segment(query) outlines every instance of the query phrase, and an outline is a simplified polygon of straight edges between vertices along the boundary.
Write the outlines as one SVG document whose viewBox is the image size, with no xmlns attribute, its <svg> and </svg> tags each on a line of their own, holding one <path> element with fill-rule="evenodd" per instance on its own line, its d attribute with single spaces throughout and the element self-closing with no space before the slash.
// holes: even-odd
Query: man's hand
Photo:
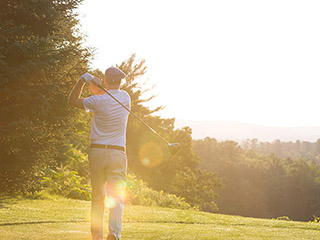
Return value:
<svg viewBox="0 0 320 240">
<path fill-rule="evenodd" d="M 69 103 L 74 106 L 78 108 L 84 109 L 83 100 L 80 96 L 85 82 L 89 84 L 90 88 L 90 90 L 94 88 L 94 85 L 97 90 L 101 90 L 100 89 L 96 87 L 100 87 L 102 83 L 101 82 L 99 79 L 88 73 L 84 73 L 86 74 L 81 75 L 79 80 L 75 86 L 74 87 L 69 96 Z M 101 91 L 100 93 L 99 91 L 99 95 L 102 95 Z"/>
<path fill-rule="evenodd" d="M 92 75 L 88 73 L 86 73 L 80 76 L 80 80 L 82 80 L 89 84 L 93 79 L 94 79 L 96 78 Z"/>
</svg>

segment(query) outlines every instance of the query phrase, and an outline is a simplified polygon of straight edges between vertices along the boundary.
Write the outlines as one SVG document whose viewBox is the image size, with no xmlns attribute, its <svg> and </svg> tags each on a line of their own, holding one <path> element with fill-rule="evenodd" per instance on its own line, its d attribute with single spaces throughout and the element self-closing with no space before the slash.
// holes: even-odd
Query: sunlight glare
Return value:
<svg viewBox="0 0 320 240">
<path fill-rule="evenodd" d="M 160 165 L 163 159 L 163 152 L 161 148 L 157 144 L 150 142 L 145 144 L 140 148 L 139 153 L 139 157 L 140 161 L 144 166 L 152 168 Z"/>
<path fill-rule="evenodd" d="M 106 207 L 110 209 L 110 208 L 114 208 L 116 206 L 116 202 L 114 198 L 109 196 L 108 196 L 105 201 L 105 203 Z"/>
</svg>

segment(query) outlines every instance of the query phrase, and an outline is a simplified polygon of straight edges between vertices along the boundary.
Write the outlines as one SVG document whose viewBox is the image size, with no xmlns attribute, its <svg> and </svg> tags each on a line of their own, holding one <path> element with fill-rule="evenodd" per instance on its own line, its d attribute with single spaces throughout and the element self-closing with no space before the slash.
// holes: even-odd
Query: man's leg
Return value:
<svg viewBox="0 0 320 240">
<path fill-rule="evenodd" d="M 91 231 L 93 240 L 103 240 L 103 223 L 105 203 L 106 187 L 106 183 L 104 167 L 105 157 L 105 149 L 98 149 L 90 148 L 89 158 L 90 174 L 92 190 L 91 213 Z"/>
<path fill-rule="evenodd" d="M 107 192 L 109 201 L 109 205 L 110 210 L 109 215 L 109 233 L 114 235 L 120 240 L 121 236 L 122 223 L 122 219 L 124 204 L 124 196 L 126 184 L 127 159 L 125 153 L 118 150 L 110 150 L 113 151 L 111 155 L 112 157 L 112 162 L 107 174 Z"/>
<path fill-rule="evenodd" d="M 119 180 L 114 178 L 113 180 L 116 180 L 112 183 L 108 182 L 108 196 L 111 200 L 110 208 L 109 213 L 109 233 L 114 234 L 119 240 L 121 236 L 122 224 L 122 218 L 124 205 L 123 202 L 123 198 L 114 193 L 114 188 L 117 188 L 115 182 L 119 182 Z"/>
</svg>

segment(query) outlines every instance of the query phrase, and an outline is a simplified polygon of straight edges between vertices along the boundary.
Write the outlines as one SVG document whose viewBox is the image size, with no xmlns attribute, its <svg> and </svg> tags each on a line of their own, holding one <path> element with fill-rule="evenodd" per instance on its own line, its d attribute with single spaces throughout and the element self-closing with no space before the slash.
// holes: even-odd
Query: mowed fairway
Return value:
<svg viewBox="0 0 320 240">
<path fill-rule="evenodd" d="M 122 240 L 163 239 L 191 240 L 196 239 L 229 239 L 240 240 L 260 239 L 291 240 L 312 239 L 316 240 L 320 239 L 320 223 L 314 223 L 290 222 L 284 221 L 249 218 L 206 213 L 195 211 L 189 211 L 152 207 L 132 206 L 126 206 L 124 216 Z M 90 240 L 90 202 L 64 199 L 50 200 L 29 200 L 5 198 L 0 198 L 0 239 L 13 240 L 28 240 L 32 239 L 61 240 Z"/>
</svg>

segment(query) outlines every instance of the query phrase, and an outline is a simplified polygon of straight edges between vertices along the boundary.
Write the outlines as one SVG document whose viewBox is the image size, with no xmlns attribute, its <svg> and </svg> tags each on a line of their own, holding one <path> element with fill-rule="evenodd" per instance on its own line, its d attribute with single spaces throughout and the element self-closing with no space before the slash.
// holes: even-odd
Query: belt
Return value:
<svg viewBox="0 0 320 240">
<path fill-rule="evenodd" d="M 112 145 L 96 144 L 91 144 L 90 146 L 91 148 L 95 148 L 110 149 L 120 150 L 124 152 L 125 152 L 125 148 L 121 146 Z"/>
</svg>

